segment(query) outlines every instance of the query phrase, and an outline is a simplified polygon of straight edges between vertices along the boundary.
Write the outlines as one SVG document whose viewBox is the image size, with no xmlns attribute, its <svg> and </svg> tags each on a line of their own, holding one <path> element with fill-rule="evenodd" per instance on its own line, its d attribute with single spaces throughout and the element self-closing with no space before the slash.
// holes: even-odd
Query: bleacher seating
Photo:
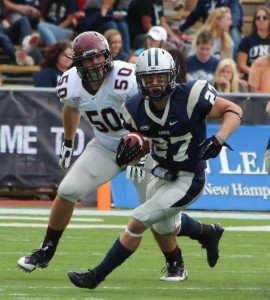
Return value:
<svg viewBox="0 0 270 300">
<path fill-rule="evenodd" d="M 34 78 L 35 73 L 39 71 L 40 70 L 40 66 L 39 65 L 29 66 L 24 66 L 5 64 L 0 64 L 0 69 L 1 79 L 3 83 L 3 85 L 16 84 L 31 86 L 33 86 Z"/>
<path fill-rule="evenodd" d="M 24 84 L 32 86 L 33 82 L 34 74 L 40 70 L 40 66 L 39 65 L 29 66 L 21 66 L 14 64 L 10 64 L 10 58 L 4 53 L 2 48 L 0 46 L 0 70 L 1 78 L 4 83 L 4 85 L 7 84 Z M 44 54 L 47 48 L 45 47 L 39 47 L 42 53 Z M 19 45 L 15 45 L 16 50 L 17 49 L 21 49 Z"/>
</svg>

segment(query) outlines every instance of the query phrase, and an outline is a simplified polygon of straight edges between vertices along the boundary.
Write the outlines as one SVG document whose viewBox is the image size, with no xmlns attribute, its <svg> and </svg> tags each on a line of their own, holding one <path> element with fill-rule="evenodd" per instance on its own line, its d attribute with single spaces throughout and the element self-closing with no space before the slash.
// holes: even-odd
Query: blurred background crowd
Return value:
<svg viewBox="0 0 270 300">
<path fill-rule="evenodd" d="M 243 8 L 243 0 L 64 0 L 0 0 L 1 29 L 0 34 L 0 64 L 18 65 L 31 67 L 35 66 L 39 67 L 34 76 L 33 85 L 37 87 L 55 87 L 60 76 L 72 66 L 71 55 L 71 42 L 80 33 L 86 31 L 96 31 L 104 35 L 108 41 L 113 59 L 136 63 L 137 58 L 144 49 L 155 47 L 160 47 L 169 51 L 175 59 L 180 71 L 177 78 L 178 82 L 184 82 L 194 79 L 206 79 L 220 92 L 243 92 L 270 93 L 270 46 L 270 15 L 269 0 L 255 2 L 259 5 L 253 6 L 252 13 L 247 13 Z"/>
</svg>

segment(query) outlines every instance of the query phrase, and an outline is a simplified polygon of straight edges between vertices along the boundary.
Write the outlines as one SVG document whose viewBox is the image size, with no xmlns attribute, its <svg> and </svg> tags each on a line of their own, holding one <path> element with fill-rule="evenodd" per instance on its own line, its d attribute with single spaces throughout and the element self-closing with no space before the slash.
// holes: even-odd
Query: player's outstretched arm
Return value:
<svg viewBox="0 0 270 300">
<path fill-rule="evenodd" d="M 215 103 L 208 116 L 209 119 L 215 119 L 222 118 L 222 123 L 217 133 L 216 134 L 218 141 L 222 144 L 233 132 L 237 130 L 241 123 L 242 115 L 242 111 L 241 107 L 234 103 L 230 101 L 220 97 L 217 97 Z"/>
<path fill-rule="evenodd" d="M 205 160 L 217 157 L 221 151 L 224 146 L 232 150 L 231 146 L 225 140 L 238 128 L 241 123 L 242 114 L 242 110 L 239 106 L 232 102 L 220 97 L 217 97 L 215 103 L 208 116 L 209 119 L 215 119 L 222 118 L 222 122 L 221 126 L 218 131 L 215 135 L 207 139 L 199 146 L 200 150 L 198 158 Z"/>
</svg>

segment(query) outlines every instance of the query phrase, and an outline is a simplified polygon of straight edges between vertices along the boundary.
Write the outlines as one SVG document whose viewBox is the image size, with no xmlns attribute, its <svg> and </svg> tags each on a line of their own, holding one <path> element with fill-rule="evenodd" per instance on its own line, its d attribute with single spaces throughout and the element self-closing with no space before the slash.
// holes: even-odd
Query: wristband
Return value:
<svg viewBox="0 0 270 300">
<path fill-rule="evenodd" d="M 237 115 L 241 122 L 242 120 L 242 115 L 237 112 L 233 110 L 227 109 L 229 110 L 227 110 L 222 114 L 224 115 L 226 113 L 232 113 L 236 115 Z"/>
<path fill-rule="evenodd" d="M 221 136 L 216 134 L 215 136 L 220 139 L 223 143 L 226 143 L 226 140 L 222 137 Z"/>
</svg>

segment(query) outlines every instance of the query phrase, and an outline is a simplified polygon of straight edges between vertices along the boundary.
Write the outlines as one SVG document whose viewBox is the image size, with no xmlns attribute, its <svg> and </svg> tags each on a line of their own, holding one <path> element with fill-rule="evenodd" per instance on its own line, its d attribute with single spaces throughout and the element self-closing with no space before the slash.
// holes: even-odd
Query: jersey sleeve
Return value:
<svg viewBox="0 0 270 300">
<path fill-rule="evenodd" d="M 188 97 L 187 108 L 187 112 L 189 119 L 193 118 L 194 119 L 203 118 L 207 118 L 206 117 L 212 108 L 215 102 L 217 96 L 217 92 L 216 90 L 208 81 L 204 80 L 199 80 L 191 82 L 191 86 L 189 86 L 190 89 Z"/>
<path fill-rule="evenodd" d="M 77 75 L 77 71 L 76 71 L 75 67 L 65 72 L 60 78 L 56 87 L 56 91 L 60 99 L 60 102 L 67 105 L 78 108 L 78 106 L 79 102 L 73 97 L 74 91 L 76 91 L 81 85 L 80 79 Z"/>
</svg>

